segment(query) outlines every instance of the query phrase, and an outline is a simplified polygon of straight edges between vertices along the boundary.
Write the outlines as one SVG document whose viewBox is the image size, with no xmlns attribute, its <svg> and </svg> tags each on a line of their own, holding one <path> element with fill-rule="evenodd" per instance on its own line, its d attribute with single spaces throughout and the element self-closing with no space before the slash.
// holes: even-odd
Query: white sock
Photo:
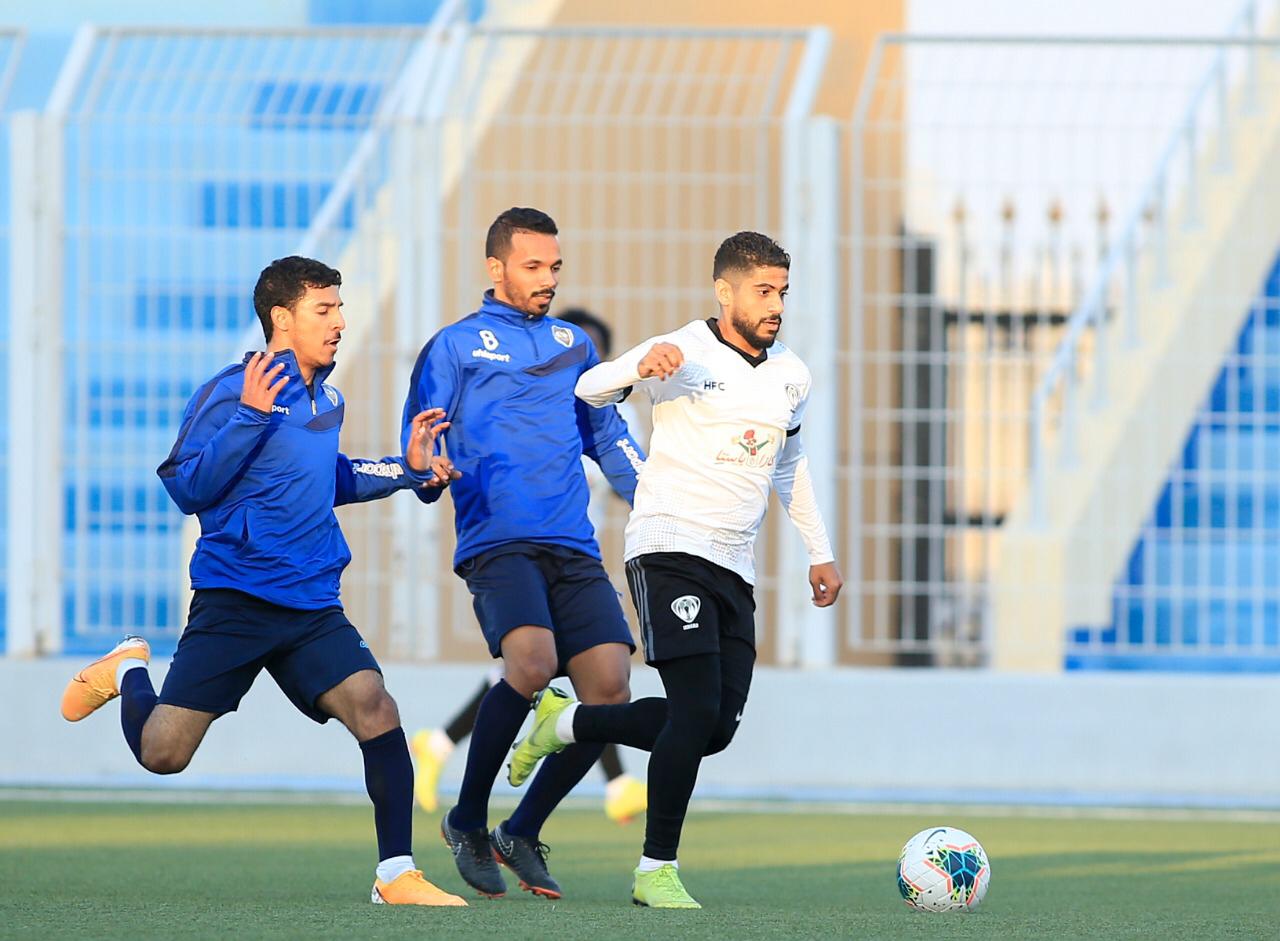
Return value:
<svg viewBox="0 0 1280 941">
<path fill-rule="evenodd" d="M 655 871 L 666 865 L 670 865 L 678 870 L 679 865 L 677 860 L 663 860 L 653 859 L 646 856 L 642 855 L 637 869 L 642 872 L 648 872 Z"/>
<path fill-rule="evenodd" d="M 412 855 L 403 855 L 389 858 L 380 862 L 376 870 L 376 876 L 384 883 L 389 883 L 404 873 L 417 868 Z"/>
<path fill-rule="evenodd" d="M 126 672 L 132 669 L 139 668 L 146 668 L 148 665 L 146 661 L 138 658 L 125 658 L 118 663 L 116 674 L 116 686 L 117 690 L 122 689 L 123 679 Z"/>
<path fill-rule="evenodd" d="M 430 734 L 428 741 L 428 746 L 434 755 L 442 762 L 448 759 L 455 747 L 454 743 L 443 730 L 433 729 Z"/>
<path fill-rule="evenodd" d="M 573 718 L 579 705 L 578 701 L 574 702 L 564 709 L 557 717 L 555 727 L 555 734 L 562 742 L 569 743 L 577 742 L 573 732 Z"/>
</svg>

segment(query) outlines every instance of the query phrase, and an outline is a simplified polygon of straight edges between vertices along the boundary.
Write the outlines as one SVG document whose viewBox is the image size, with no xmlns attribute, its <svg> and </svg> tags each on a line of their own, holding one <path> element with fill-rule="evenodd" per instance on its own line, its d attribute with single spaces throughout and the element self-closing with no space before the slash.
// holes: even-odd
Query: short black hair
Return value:
<svg viewBox="0 0 1280 941">
<path fill-rule="evenodd" d="M 490 226 L 487 234 L 485 247 L 486 257 L 495 257 L 504 261 L 510 252 L 513 234 L 518 231 L 524 231 L 557 236 L 559 230 L 551 217 L 538 209 L 522 207 L 513 207 L 501 213 Z"/>
<path fill-rule="evenodd" d="M 741 231 L 722 241 L 715 255 L 713 267 L 713 279 L 719 279 L 728 271 L 746 272 L 758 267 L 778 267 L 790 270 L 790 256 L 775 240 L 765 235 L 751 231 Z"/>
<path fill-rule="evenodd" d="M 599 333 L 601 338 L 601 348 L 597 351 L 605 358 L 609 357 L 612 347 L 612 331 L 608 324 L 590 311 L 584 308 L 575 307 L 568 309 L 557 315 L 558 319 L 565 321 L 581 328 L 593 329 Z"/>
<path fill-rule="evenodd" d="M 261 323 L 266 341 L 270 343 L 273 333 L 271 311 L 276 305 L 292 310 L 309 288 L 324 288 L 342 284 L 341 273 L 317 260 L 295 255 L 274 260 L 260 274 L 253 295 L 254 308 Z"/>
</svg>

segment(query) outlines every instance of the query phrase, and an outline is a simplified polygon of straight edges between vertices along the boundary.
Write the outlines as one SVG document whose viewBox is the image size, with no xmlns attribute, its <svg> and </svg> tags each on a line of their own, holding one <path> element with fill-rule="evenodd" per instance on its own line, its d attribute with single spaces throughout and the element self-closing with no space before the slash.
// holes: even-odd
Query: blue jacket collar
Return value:
<svg viewBox="0 0 1280 941">
<path fill-rule="evenodd" d="M 538 316 L 528 314 L 511 305 L 497 299 L 492 288 L 485 292 L 480 312 L 512 321 L 526 324 L 544 320 L 546 315 Z"/>
<path fill-rule="evenodd" d="M 301 373 L 294 351 L 287 349 L 276 352 L 272 365 L 279 362 L 285 362 L 284 374 L 292 380 L 296 380 L 301 384 Z M 336 362 L 316 370 L 313 377 L 313 389 L 324 382 L 336 366 Z M 247 365 L 251 358 L 260 351 L 245 352 L 242 362 Z"/>
</svg>

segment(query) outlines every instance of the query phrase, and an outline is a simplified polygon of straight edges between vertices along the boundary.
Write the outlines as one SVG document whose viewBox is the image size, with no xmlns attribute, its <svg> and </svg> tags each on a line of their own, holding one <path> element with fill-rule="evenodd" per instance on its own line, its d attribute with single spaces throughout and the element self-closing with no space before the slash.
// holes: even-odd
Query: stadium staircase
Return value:
<svg viewBox="0 0 1280 941">
<path fill-rule="evenodd" d="M 1270 391 L 1280 387 L 1280 364 L 1246 376 L 1222 362 L 1232 351 L 1261 342 L 1280 352 L 1272 312 L 1260 316 L 1252 305 L 1275 262 L 1280 213 L 1280 95 L 1245 103 L 1238 87 L 1231 96 L 1230 122 L 1200 132 L 1193 171 L 1165 204 L 1166 260 L 1160 263 L 1149 242 L 1132 291 L 1140 316 L 1137 341 L 1123 346 L 1116 329 L 1091 335 L 1093 356 L 1106 343 L 1116 364 L 1100 389 L 1096 375 L 1080 378 L 1079 407 L 1070 443 L 1059 425 L 1058 450 L 1006 521 L 992 578 L 994 663 L 999 668 L 1040 672 L 1109 666 L 1211 668 L 1230 664 L 1209 654 L 1161 656 L 1162 638 L 1167 648 L 1268 629 L 1264 617 L 1234 594 L 1280 559 L 1275 523 L 1277 494 L 1226 477 L 1189 483 L 1184 471 L 1202 461 L 1261 468 L 1280 454 Z M 1230 428 L 1212 410 L 1225 383 L 1246 381 L 1261 394 Z M 1258 55 L 1259 87 L 1272 88 L 1280 76 L 1280 66 L 1272 56 Z M 1176 521 L 1196 534 L 1169 539 L 1175 502 L 1194 514 L 1178 511 Z M 1212 525 L 1215 510 L 1247 534 L 1230 536 Z M 1154 602 L 1145 590 L 1137 605 L 1130 603 L 1137 587 L 1158 587 Z M 1125 653 L 1134 638 L 1144 649 Z M 1173 624 L 1184 636 L 1175 643 Z M 1073 360 L 1072 373 L 1086 373 Z"/>
</svg>

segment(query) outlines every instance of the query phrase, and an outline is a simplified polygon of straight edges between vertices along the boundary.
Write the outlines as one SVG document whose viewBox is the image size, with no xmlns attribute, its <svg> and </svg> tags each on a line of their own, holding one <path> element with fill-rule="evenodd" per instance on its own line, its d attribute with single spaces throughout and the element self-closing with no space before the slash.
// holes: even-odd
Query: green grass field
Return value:
<svg viewBox="0 0 1280 941">
<path fill-rule="evenodd" d="M 543 835 L 552 848 L 549 864 L 567 892 L 564 900 L 549 903 L 520 892 L 453 911 L 370 905 L 373 858 L 370 812 L 361 806 L 187 805 L 0 801 L 0 938 L 170 938 L 215 937 L 575 939 L 680 938 L 737 941 L 752 938 L 1189 938 L 1273 938 L 1280 935 L 1280 821 L 1259 815 L 1260 823 L 1219 820 L 1143 820 L 946 814 L 695 813 L 686 829 L 681 861 L 687 887 L 706 906 L 701 912 L 656 912 L 629 905 L 629 877 L 641 840 L 641 824 L 616 827 L 595 810 L 562 810 Z M 913 913 L 898 899 L 893 873 L 899 847 L 913 832 L 939 822 L 962 827 L 981 839 L 992 861 L 993 882 L 981 910 L 966 916 Z M 457 892 L 463 887 L 436 832 L 436 818 L 417 816 L 417 859 L 430 876 Z"/>
</svg>

